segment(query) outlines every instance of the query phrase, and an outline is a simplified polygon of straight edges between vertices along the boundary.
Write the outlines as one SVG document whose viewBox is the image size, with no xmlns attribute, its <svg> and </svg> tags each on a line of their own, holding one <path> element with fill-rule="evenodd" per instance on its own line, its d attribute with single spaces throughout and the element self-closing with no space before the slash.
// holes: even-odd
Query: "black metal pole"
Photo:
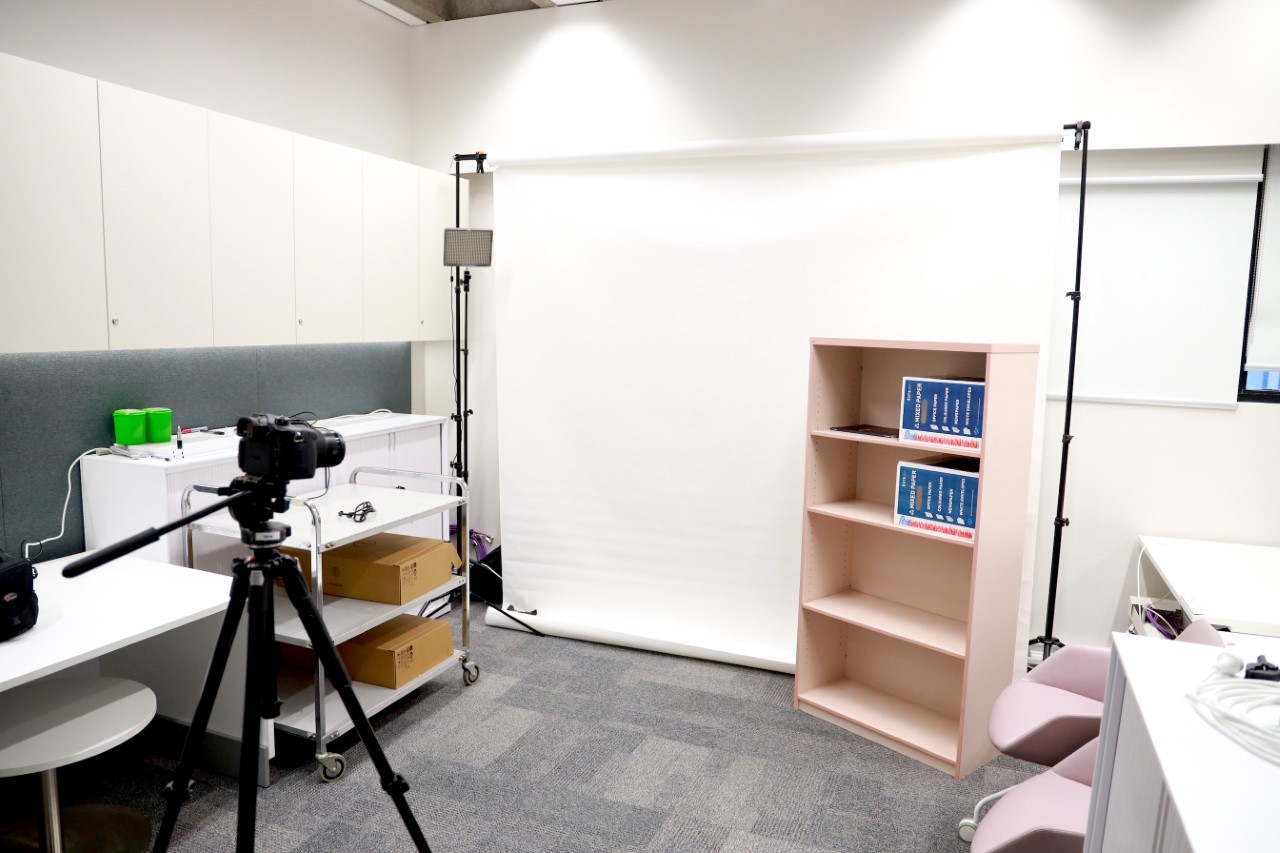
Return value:
<svg viewBox="0 0 1280 853">
<path fill-rule="evenodd" d="M 454 266 L 453 271 L 454 325 L 454 392 L 455 412 L 453 416 L 455 424 L 455 452 L 452 466 L 455 475 L 465 480 L 462 459 L 462 451 L 465 441 L 464 406 L 463 395 L 464 382 L 463 369 L 462 304 L 462 281 L 461 268 Z M 461 181 L 460 164 L 462 155 L 455 155 L 455 227 L 461 228 Z"/>
<path fill-rule="evenodd" d="M 461 464 L 461 478 L 465 482 L 469 482 L 469 417 L 472 412 L 469 408 L 469 293 L 471 278 L 470 269 L 463 272 L 462 291 L 462 324 L 463 336 L 461 345 L 462 355 L 462 378 L 461 415 L 463 427 L 461 445 L 459 449 Z"/>
<path fill-rule="evenodd" d="M 1073 303 L 1060 472 L 1054 527 L 1048 595 L 1044 633 L 1030 641 L 1031 646 L 1042 645 L 1042 660 L 1051 655 L 1052 649 L 1063 647 L 1062 642 L 1053 635 L 1053 628 L 1061 555 L 1063 528 L 1069 525 L 1069 520 L 1064 515 L 1065 493 L 1068 469 L 1072 408 L 1081 294 L 1080 290 L 1087 174 L 1088 136 L 1092 122 L 1083 121 L 1063 126 L 1065 130 L 1075 130 L 1075 148 L 1081 151 L 1081 172 L 1074 290 L 1065 294 Z"/>
</svg>

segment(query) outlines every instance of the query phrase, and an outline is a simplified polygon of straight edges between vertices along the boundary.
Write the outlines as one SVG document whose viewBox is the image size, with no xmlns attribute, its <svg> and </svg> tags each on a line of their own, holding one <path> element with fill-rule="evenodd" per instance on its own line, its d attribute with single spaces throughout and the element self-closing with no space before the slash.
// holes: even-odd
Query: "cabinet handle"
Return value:
<svg viewBox="0 0 1280 853">
<path fill-rule="evenodd" d="M 111 323 L 113 326 L 117 326 L 121 323 L 118 317 L 115 317 L 111 318 Z"/>
<path fill-rule="evenodd" d="M 303 319 L 299 318 L 297 321 L 298 326 L 299 325 L 303 325 Z"/>
</svg>

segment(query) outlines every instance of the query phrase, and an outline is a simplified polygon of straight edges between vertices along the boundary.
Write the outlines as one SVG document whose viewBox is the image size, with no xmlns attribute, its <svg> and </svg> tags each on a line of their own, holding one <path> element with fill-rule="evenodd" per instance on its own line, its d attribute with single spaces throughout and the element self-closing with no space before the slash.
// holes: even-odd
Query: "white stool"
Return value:
<svg viewBox="0 0 1280 853">
<path fill-rule="evenodd" d="M 142 730 L 155 717 L 156 697 L 149 688 L 130 680 L 107 677 L 89 677 L 45 680 L 29 683 L 0 693 L 0 778 L 40 772 L 44 814 L 44 836 L 50 853 L 60 853 L 64 850 L 61 814 L 58 800 L 56 768 L 96 756 L 124 742 Z M 137 829 L 121 826 L 119 820 L 99 821 L 88 829 L 96 836 L 85 840 L 95 849 L 123 849 L 119 841 L 107 846 L 98 832 L 136 836 Z M 150 827 L 144 816 L 131 810 L 116 810 L 116 814 L 134 815 L 146 824 L 146 836 L 141 849 L 150 844 Z"/>
</svg>

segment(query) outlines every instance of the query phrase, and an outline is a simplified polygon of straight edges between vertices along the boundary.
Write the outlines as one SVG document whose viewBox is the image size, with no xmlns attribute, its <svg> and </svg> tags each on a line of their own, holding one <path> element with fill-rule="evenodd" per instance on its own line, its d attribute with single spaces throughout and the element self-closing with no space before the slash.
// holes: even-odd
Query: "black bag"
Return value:
<svg viewBox="0 0 1280 853">
<path fill-rule="evenodd" d="M 38 598 L 34 589 L 34 580 L 38 573 L 28 560 L 0 555 L 0 641 L 7 640 L 28 630 L 35 625 L 39 611 Z"/>
<path fill-rule="evenodd" d="M 472 565 L 470 576 L 470 589 L 475 596 L 495 606 L 501 606 L 503 599 L 503 585 L 501 561 L 501 546 L 491 551 L 482 559 Z"/>
</svg>

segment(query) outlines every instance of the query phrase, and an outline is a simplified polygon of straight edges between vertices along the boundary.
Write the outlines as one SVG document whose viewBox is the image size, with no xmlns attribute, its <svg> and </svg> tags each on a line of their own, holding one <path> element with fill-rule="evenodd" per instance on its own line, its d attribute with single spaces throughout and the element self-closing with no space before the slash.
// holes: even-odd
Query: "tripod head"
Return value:
<svg viewBox="0 0 1280 853">
<path fill-rule="evenodd" d="M 241 438 L 238 450 L 238 465 L 244 473 L 216 491 L 227 498 L 158 528 L 150 528 L 70 563 L 63 570 L 63 577 L 75 577 L 160 539 L 163 535 L 227 507 L 241 528 L 241 542 L 255 549 L 275 549 L 286 540 L 291 530 L 283 523 L 272 520 L 273 515 L 288 510 L 287 488 L 290 480 L 312 478 L 318 468 L 339 465 L 345 457 L 345 443 L 337 431 L 315 427 L 301 420 L 268 414 L 256 414 L 238 419 L 236 431 Z"/>
</svg>

